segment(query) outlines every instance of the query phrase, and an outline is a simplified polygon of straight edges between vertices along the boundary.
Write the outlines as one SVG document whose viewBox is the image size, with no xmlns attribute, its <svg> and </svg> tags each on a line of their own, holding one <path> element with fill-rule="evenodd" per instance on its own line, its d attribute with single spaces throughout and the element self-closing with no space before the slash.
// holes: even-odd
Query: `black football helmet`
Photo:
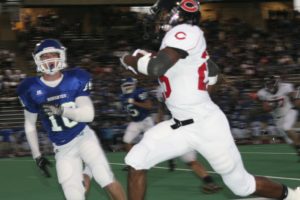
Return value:
<svg viewBox="0 0 300 200">
<path fill-rule="evenodd" d="M 156 22 L 157 23 L 159 23 L 159 28 L 163 30 L 163 31 L 167 31 L 169 30 L 174 26 L 178 24 L 185 23 L 194 25 L 198 25 L 199 24 L 200 16 L 200 1 L 198 0 L 157 0 L 157 2 L 151 7 L 150 12 L 155 16 Z"/>
<path fill-rule="evenodd" d="M 271 76 L 264 78 L 264 83 L 265 89 L 269 92 L 273 94 L 275 94 L 278 90 L 280 79 L 280 77 L 276 75 L 271 75 Z"/>
</svg>

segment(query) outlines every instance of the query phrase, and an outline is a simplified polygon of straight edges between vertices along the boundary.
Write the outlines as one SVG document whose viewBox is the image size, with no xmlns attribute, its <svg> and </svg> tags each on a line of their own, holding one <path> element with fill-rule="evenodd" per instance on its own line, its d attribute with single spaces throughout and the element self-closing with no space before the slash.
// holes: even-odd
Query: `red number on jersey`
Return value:
<svg viewBox="0 0 300 200">
<path fill-rule="evenodd" d="M 199 90 L 203 90 L 206 91 L 207 89 L 206 73 L 205 73 L 207 70 L 207 64 L 206 62 L 202 64 L 198 69 L 198 73 L 199 77 L 198 82 L 198 88 Z"/>
<path fill-rule="evenodd" d="M 207 64 L 205 61 L 198 69 L 198 76 L 199 74 L 198 83 L 198 89 L 204 91 L 208 90 L 207 89 L 208 80 L 207 79 Z M 163 75 L 159 78 L 160 82 L 164 84 L 165 85 L 164 90 L 164 91 L 163 95 L 165 99 L 169 97 L 171 93 L 171 86 L 168 77 Z M 202 58 L 206 58 L 208 55 L 206 51 L 204 51 L 202 55 Z"/>
<path fill-rule="evenodd" d="M 165 88 L 164 86 L 164 91 L 163 95 L 165 99 L 169 97 L 171 93 L 171 88 L 170 83 L 168 77 L 167 77 L 163 75 L 163 77 L 162 75 L 159 79 L 160 83 L 164 84 Z"/>
</svg>

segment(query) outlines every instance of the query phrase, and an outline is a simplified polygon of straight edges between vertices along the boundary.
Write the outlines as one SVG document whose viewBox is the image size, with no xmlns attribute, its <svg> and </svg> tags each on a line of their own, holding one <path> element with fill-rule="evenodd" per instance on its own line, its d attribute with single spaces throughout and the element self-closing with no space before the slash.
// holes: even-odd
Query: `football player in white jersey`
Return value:
<svg viewBox="0 0 300 200">
<path fill-rule="evenodd" d="M 36 45 L 33 55 L 37 67 L 37 71 L 41 73 L 41 76 L 27 77 L 18 87 L 18 94 L 24 108 L 25 128 L 26 137 L 30 146 L 33 158 L 36 160 L 36 164 L 46 177 L 51 177 L 48 168 L 50 162 L 46 157 L 42 155 L 39 148 L 36 125 L 38 115 L 40 118 L 43 126 L 53 144 L 55 154 L 57 177 L 67 200 L 85 200 L 85 188 L 83 184 L 83 162 L 89 167 L 96 181 L 101 187 L 105 188 L 111 198 L 115 200 L 125 200 L 126 196 L 121 185 L 115 178 L 100 144 L 93 130 L 86 124 L 94 119 L 94 109 L 93 104 L 90 98 L 90 84 L 91 78 L 89 73 L 79 68 L 61 71 L 67 67 L 66 58 L 66 49 L 59 41 L 52 39 L 45 39 Z"/>
<path fill-rule="evenodd" d="M 216 184 L 212 177 L 208 173 L 205 168 L 201 163 L 197 161 L 197 153 L 194 149 L 193 151 L 186 153 L 185 154 L 180 156 L 180 158 L 195 174 L 197 176 L 201 179 L 203 183 L 202 190 L 205 193 L 210 194 L 218 192 L 218 191 L 223 188 Z M 158 123 L 164 120 L 168 120 L 172 117 L 171 116 L 164 103 L 163 92 L 164 92 L 161 87 L 159 85 L 155 91 L 155 95 L 159 105 L 158 107 L 157 120 Z M 175 165 L 174 160 L 175 159 L 173 159 L 169 161 L 170 171 L 176 170 L 171 168 Z"/>
<path fill-rule="evenodd" d="M 296 122 L 297 122 L 298 112 L 295 108 L 292 101 L 297 98 L 297 93 L 294 88 L 293 84 L 281 82 L 280 77 L 273 75 L 264 79 L 265 83 L 265 86 L 257 92 L 257 96 L 260 101 L 262 101 L 264 110 L 271 113 L 276 123 L 278 129 L 287 143 L 292 145 L 297 151 L 300 156 L 300 139 L 297 133 L 292 129 Z"/>
<path fill-rule="evenodd" d="M 245 169 L 239 152 L 233 140 L 227 118 L 218 106 L 211 101 L 206 85 L 213 83 L 208 80 L 208 63 L 209 57 L 206 51 L 206 43 L 203 32 L 198 25 L 200 16 L 199 0 L 160 0 L 154 6 L 152 10 L 161 20 L 160 28 L 166 31 L 160 49 L 156 55 L 140 50 L 135 51 L 134 55 L 125 55 L 120 59 L 122 64 L 126 69 L 144 74 L 149 76 L 158 77 L 164 90 L 165 103 L 172 115 L 173 119 L 161 122 L 147 131 L 141 141 L 131 149 L 125 158 L 125 163 L 131 166 L 128 175 L 128 200 L 141 200 L 145 198 L 146 188 L 146 170 L 161 162 L 184 154 L 193 150 L 198 151 L 210 164 L 214 170 L 221 175 L 223 180 L 233 193 L 240 196 L 256 195 L 269 198 L 292 200 L 300 199 L 300 189 L 293 190 L 284 185 L 272 181 L 264 177 L 257 177 L 250 174 Z"/>
</svg>

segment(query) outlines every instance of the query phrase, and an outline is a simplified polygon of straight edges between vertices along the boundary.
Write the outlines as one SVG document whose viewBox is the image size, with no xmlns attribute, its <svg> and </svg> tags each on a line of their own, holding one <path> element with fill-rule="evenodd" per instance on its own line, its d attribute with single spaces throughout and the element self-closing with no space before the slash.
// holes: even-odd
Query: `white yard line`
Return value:
<svg viewBox="0 0 300 200">
<path fill-rule="evenodd" d="M 244 198 L 240 199 L 233 199 L 236 200 L 272 200 L 274 199 L 264 198 Z"/>
<path fill-rule="evenodd" d="M 300 181 L 300 178 L 295 178 L 283 177 L 269 176 L 259 175 L 257 176 L 262 176 L 274 179 L 289 180 Z M 11 158 L 6 158 L 4 159 L 0 159 L 0 163 L 2 161 L 14 161 L 29 162 L 33 162 L 33 160 L 31 159 L 26 160 Z M 231 199 L 234 200 L 275 200 L 273 199 L 267 198 L 263 198 L 257 197 L 259 198 L 247 198 Z M 177 168 L 174 170 L 179 171 L 191 171 L 193 170 L 182 168 Z M 169 168 L 167 167 L 163 167 L 157 166 L 152 168 L 158 169 L 169 170 Z M 114 163 L 110 163 L 111 165 L 124 166 L 126 165 L 123 163 L 116 163 L 112 162 Z M 216 172 L 210 171 L 207 172 L 211 173 L 216 174 Z M 243 152 L 246 153 L 258 153 L 256 152 Z M 56 161 L 52 159 L 51 161 Z M 35 178 L 31 176 L 30 178 Z M 276 153 L 271 153 L 274 154 L 278 154 Z M 262 151 L 261 153 L 263 153 Z"/>
<path fill-rule="evenodd" d="M 268 178 L 281 180 L 285 180 L 300 181 L 300 178 L 281 177 L 275 176 L 255 175 L 258 176 L 263 176 Z M 34 161 L 30 159 L 26 160 L 11 158 L 7 158 L 3 159 L 0 159 L 0 162 L 6 161 L 23 162 L 32 162 Z M 181 168 L 177 168 L 174 170 L 179 171 L 192 171 L 191 169 Z M 167 167 L 166 167 L 157 166 L 152 168 L 158 169 L 169 170 L 169 168 Z M 123 163 L 113 163 L 115 162 L 109 164 L 113 165 L 124 166 L 126 165 Z M 216 174 L 216 172 L 211 171 L 207 171 L 212 174 Z M 54 160 L 50 160 L 53 161 L 54 163 Z"/>
<path fill-rule="evenodd" d="M 242 151 L 239 153 L 244 154 L 250 154 L 265 155 L 296 155 L 296 153 L 289 153 L 275 152 L 242 152 Z"/>
<path fill-rule="evenodd" d="M 300 178 L 295 178 L 283 177 L 271 176 L 259 175 L 255 175 L 258 176 L 263 176 L 265 177 L 274 179 L 287 180 L 300 181 Z M 179 168 L 174 169 L 177 171 L 192 171 L 191 169 Z M 159 169 L 169 170 L 169 168 L 167 167 L 163 167 L 157 166 L 152 168 Z M 112 165 L 118 165 L 123 166 L 126 164 L 122 163 L 109 163 Z M 216 172 L 210 171 L 208 171 L 209 173 L 216 174 Z"/>
</svg>

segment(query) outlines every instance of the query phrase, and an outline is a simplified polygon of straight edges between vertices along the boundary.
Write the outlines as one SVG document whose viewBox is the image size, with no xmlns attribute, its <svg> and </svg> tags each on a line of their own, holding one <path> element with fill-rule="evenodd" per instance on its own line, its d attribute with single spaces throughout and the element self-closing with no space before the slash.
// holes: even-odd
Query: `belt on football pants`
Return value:
<svg viewBox="0 0 300 200">
<path fill-rule="evenodd" d="M 194 120 L 193 119 L 189 119 L 181 121 L 175 118 L 174 117 L 175 124 L 171 125 L 172 130 L 173 129 L 177 129 L 181 127 L 182 126 L 184 126 L 194 123 Z"/>
</svg>

